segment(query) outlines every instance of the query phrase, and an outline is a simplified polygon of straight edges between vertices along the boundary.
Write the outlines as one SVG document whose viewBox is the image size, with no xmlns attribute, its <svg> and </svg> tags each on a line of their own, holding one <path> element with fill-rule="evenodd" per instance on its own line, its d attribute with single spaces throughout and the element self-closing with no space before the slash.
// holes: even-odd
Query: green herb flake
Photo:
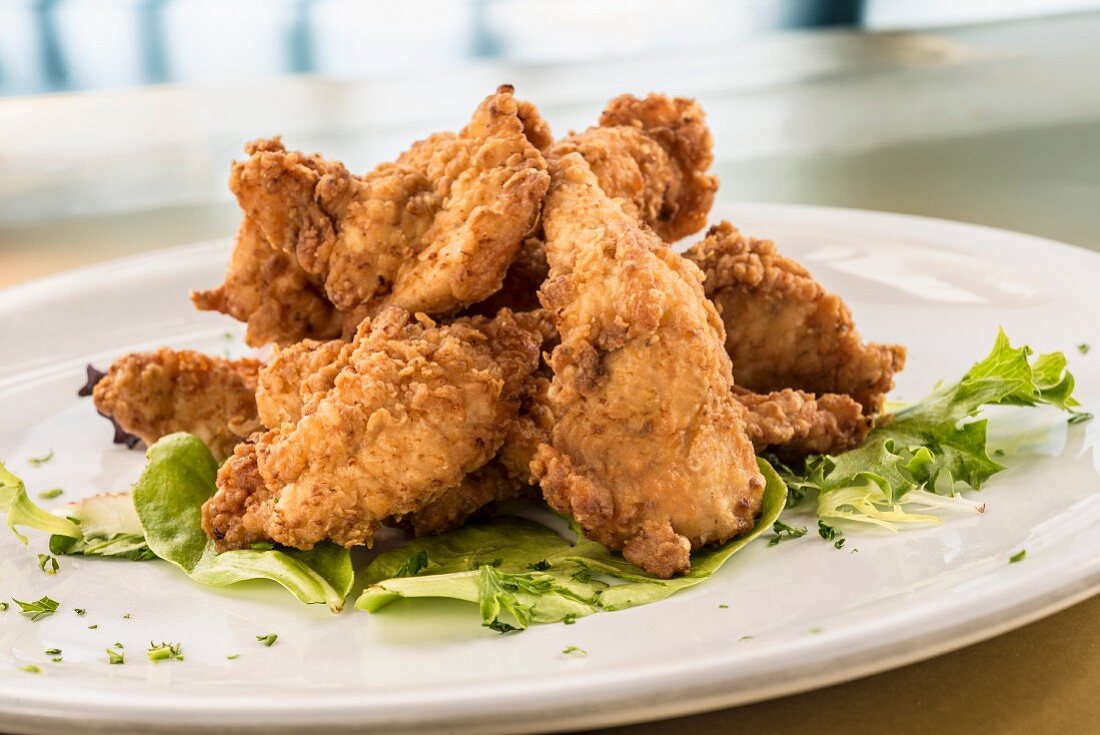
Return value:
<svg viewBox="0 0 1100 735">
<path fill-rule="evenodd" d="M 278 635 L 273 633 L 269 634 L 256 636 L 256 640 L 266 647 L 271 647 L 275 643 L 278 638 Z"/>
<path fill-rule="evenodd" d="M 269 541 L 260 541 L 251 543 L 249 548 L 254 551 L 266 551 L 273 550 L 275 546 L 273 542 Z"/>
<path fill-rule="evenodd" d="M 227 661 L 228 660 L 235 660 L 239 658 L 240 654 L 238 653 L 234 653 L 236 654 L 231 654 L 226 656 Z"/>
<path fill-rule="evenodd" d="M 150 642 L 150 646 L 147 652 L 148 659 L 154 663 L 162 661 L 174 660 L 183 661 L 184 659 L 180 643 L 161 643 L 157 644 Z"/>
<path fill-rule="evenodd" d="M 37 467 L 48 462 L 54 458 L 54 450 L 51 448 L 46 455 L 39 457 L 30 457 L 27 461 L 30 465 Z"/>
<path fill-rule="evenodd" d="M 808 632 L 812 634 L 819 634 L 823 632 L 823 629 L 819 627 L 812 627 L 808 629 Z"/>
<path fill-rule="evenodd" d="M 548 563 L 545 559 L 539 561 L 532 564 L 527 564 L 527 569 L 540 572 L 549 570 L 551 567 L 550 563 Z"/>
<path fill-rule="evenodd" d="M 41 571 L 48 575 L 55 575 L 59 570 L 59 565 L 56 559 L 51 555 L 39 553 L 38 555 L 38 565 Z"/>
<path fill-rule="evenodd" d="M 114 642 L 113 646 L 118 649 L 123 649 L 124 647 L 122 643 L 120 642 Z"/>
<path fill-rule="evenodd" d="M 98 629 L 98 624 L 94 624 L 87 626 L 88 629 L 93 630 Z"/>
<path fill-rule="evenodd" d="M 45 655 L 50 656 L 57 656 L 62 654 L 62 650 L 57 648 L 51 648 L 45 650 Z"/>
<path fill-rule="evenodd" d="M 729 605 L 724 603 L 718 605 L 719 609 L 728 609 L 729 607 Z"/>
<path fill-rule="evenodd" d="M 1068 424 L 1073 425 L 1084 423 L 1092 420 L 1095 416 L 1091 413 L 1087 412 L 1073 411 L 1070 417 L 1067 421 Z"/>
<path fill-rule="evenodd" d="M 1025 558 L 1026 554 L 1026 549 L 1023 549 L 1018 552 L 1010 557 L 1009 563 L 1016 563 L 1021 561 Z"/>
<path fill-rule="evenodd" d="M 769 541 L 769 546 L 774 546 L 786 539 L 790 539 L 799 538 L 806 535 L 807 531 L 806 527 L 800 528 L 796 528 L 777 519 L 773 525 L 773 530 L 775 534 Z"/>
<path fill-rule="evenodd" d="M 585 650 L 577 646 L 572 645 L 562 649 L 562 654 L 569 656 L 580 657 L 584 657 L 588 655 Z"/>
<path fill-rule="evenodd" d="M 20 670 L 28 673 L 35 674 L 42 674 L 41 668 L 32 664 L 30 664 L 20 667 Z"/>
<path fill-rule="evenodd" d="M 64 490 L 60 488 L 53 488 L 41 492 L 37 495 L 40 499 L 47 500 L 55 499 L 63 494 Z"/>
<path fill-rule="evenodd" d="M 78 616 L 84 616 L 86 613 L 86 609 L 80 608 L 74 608 L 74 613 Z"/>
<path fill-rule="evenodd" d="M 1085 355 L 1089 353 L 1090 349 L 1090 345 L 1086 343 L 1082 343 L 1077 345 L 1077 349 L 1080 354 Z"/>
<path fill-rule="evenodd" d="M 120 665 L 125 663 L 124 653 L 113 650 L 109 648 L 105 649 L 108 659 L 108 663 L 112 665 Z M 150 654 L 150 658 L 152 661 L 152 657 Z"/>
<path fill-rule="evenodd" d="M 51 662 L 55 663 L 59 663 L 63 661 L 63 657 L 57 656 L 59 657 L 55 657 L 51 658 Z"/>
<path fill-rule="evenodd" d="M 6 612 L 9 608 L 9 603 L 5 602 L 0 602 L 0 612 Z"/>
<path fill-rule="evenodd" d="M 13 598 L 12 600 L 21 608 L 20 613 L 29 618 L 32 622 L 36 622 L 55 613 L 58 608 L 59 603 L 47 596 L 44 596 L 38 600 L 31 602 L 25 602 Z"/>
<path fill-rule="evenodd" d="M 570 613 L 565 615 L 562 619 L 562 623 L 566 625 L 571 625 L 575 624 L 577 617 L 575 613 Z"/>
<path fill-rule="evenodd" d="M 123 619 L 131 619 L 131 614 L 129 613 L 123 614 Z"/>
<path fill-rule="evenodd" d="M 738 642 L 740 642 L 750 640 L 754 638 L 754 636 L 750 635 L 747 635 L 740 637 Z"/>
</svg>

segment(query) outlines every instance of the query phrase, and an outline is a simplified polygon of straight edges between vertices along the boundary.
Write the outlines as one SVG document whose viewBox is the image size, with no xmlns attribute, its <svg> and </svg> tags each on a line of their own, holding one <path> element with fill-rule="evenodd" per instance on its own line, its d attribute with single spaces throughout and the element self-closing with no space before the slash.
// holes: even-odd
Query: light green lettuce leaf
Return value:
<svg viewBox="0 0 1100 735">
<path fill-rule="evenodd" d="M 266 579 L 277 582 L 306 604 L 325 603 L 335 612 L 340 610 L 352 584 L 354 576 L 349 551 L 326 541 L 307 552 L 287 549 L 228 551 L 218 555 L 201 526 L 201 505 L 214 494 L 218 465 L 204 443 L 194 436 L 182 433 L 166 436 L 149 448 L 147 465 L 133 490 L 133 500 L 148 546 L 156 556 L 175 565 L 197 582 L 214 586 L 222 586 L 253 579 Z"/>
<path fill-rule="evenodd" d="M 467 526 L 441 536 L 415 540 L 405 547 L 379 555 L 366 570 L 368 584 L 355 606 L 371 613 L 402 597 L 440 597 L 478 603 L 483 625 L 501 631 L 526 628 L 530 623 L 556 622 L 658 601 L 682 589 L 701 583 L 719 569 L 727 559 L 773 525 L 786 504 L 786 486 L 768 462 L 758 461 L 767 483 L 761 516 L 751 532 L 720 547 L 693 554 L 691 573 L 669 580 L 654 578 L 600 545 L 579 535 L 574 544 L 540 524 L 519 517 L 506 517 Z M 414 576 L 398 576 L 399 571 L 418 568 Z"/>
<path fill-rule="evenodd" d="M 145 542 L 144 533 L 129 493 L 104 493 L 67 504 L 57 512 L 77 523 L 82 534 L 80 538 L 57 534 L 51 535 L 49 543 L 51 553 L 58 555 L 73 555 L 118 557 L 136 561 L 144 561 L 156 558 Z"/>
<path fill-rule="evenodd" d="M 24 482 L 0 464 L 0 509 L 7 513 L 7 526 L 17 538 L 25 544 L 29 543 L 26 537 L 16 527 L 27 527 L 44 532 L 77 538 L 82 537 L 80 527 L 72 521 L 52 514 L 33 503 L 28 496 Z"/>
<path fill-rule="evenodd" d="M 1027 347 L 1013 348 L 1001 330 L 989 355 L 975 365 L 957 382 L 940 388 L 922 400 L 886 417 L 873 429 L 860 447 L 839 455 L 810 457 L 802 470 L 779 466 L 795 497 L 818 490 L 818 515 L 824 519 L 839 519 L 870 523 L 893 529 L 899 522 L 939 522 L 938 517 L 909 511 L 912 507 L 981 510 L 981 504 L 955 497 L 959 485 L 977 489 L 1004 467 L 987 454 L 987 420 L 978 416 L 984 406 L 996 405 L 1025 406 L 1049 405 L 1070 412 L 1079 404 L 1072 396 L 1074 380 L 1062 353 L 1050 353 L 1029 361 L 1033 351 Z"/>
</svg>

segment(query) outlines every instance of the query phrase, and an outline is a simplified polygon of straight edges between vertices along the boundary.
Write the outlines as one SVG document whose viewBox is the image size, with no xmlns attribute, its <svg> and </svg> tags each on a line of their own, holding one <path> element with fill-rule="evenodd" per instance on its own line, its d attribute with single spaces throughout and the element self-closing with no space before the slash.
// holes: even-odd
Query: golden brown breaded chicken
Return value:
<svg viewBox="0 0 1100 735">
<path fill-rule="evenodd" d="M 328 297 L 340 311 L 357 313 L 354 323 L 388 305 L 431 314 L 449 314 L 497 291 L 523 240 L 535 230 L 548 181 L 545 159 L 526 137 L 518 103 L 510 86 L 502 86 L 479 105 L 470 123 L 459 134 L 439 133 L 415 144 L 394 163 L 382 164 L 364 177 L 353 176 L 341 165 L 286 150 L 278 140 L 259 141 L 249 146 L 250 159 L 233 167 L 230 185 L 246 215 L 257 222 L 271 245 L 295 256 L 304 270 L 321 281 Z"/>
<path fill-rule="evenodd" d="M 786 389 L 766 394 L 757 394 L 735 387 L 733 395 L 744 410 L 742 417 L 746 431 L 757 452 L 772 450 L 786 459 L 799 459 L 811 454 L 834 454 L 851 449 L 862 443 L 871 426 L 871 419 L 863 414 L 862 406 L 847 395 L 829 394 L 817 396 L 801 391 Z"/>
<path fill-rule="evenodd" d="M 560 157 L 571 152 L 577 152 L 587 161 L 606 195 L 619 199 L 624 211 L 646 223 L 666 241 L 673 242 L 698 231 L 705 226 L 718 184 L 717 178 L 706 173 L 713 160 L 713 141 L 702 109 L 693 99 L 668 97 L 661 94 L 651 94 L 644 98 L 625 95 L 613 99 L 606 107 L 597 126 L 561 139 L 550 147 L 548 155 Z"/>
<path fill-rule="evenodd" d="M 701 271 L 673 251 L 600 188 L 590 166 L 577 153 L 551 160 L 552 182 L 544 213 L 550 276 L 540 295 L 560 334 L 561 343 L 552 353 L 553 380 L 548 399 L 556 418 L 549 443 L 541 444 L 531 466 L 550 506 L 575 518 L 588 535 L 659 578 L 689 571 L 691 549 L 722 542 L 749 530 L 761 507 L 764 484 L 732 390 L 732 373 L 719 315 L 703 294 Z"/>
<path fill-rule="evenodd" d="M 301 417 L 305 406 L 314 396 L 322 395 L 332 388 L 336 377 L 344 366 L 355 348 L 355 343 L 338 340 L 322 341 L 304 340 L 293 345 L 276 350 L 274 357 L 260 370 L 256 393 L 256 401 L 260 420 L 267 429 L 276 429 L 286 423 L 295 424 Z"/>
<path fill-rule="evenodd" d="M 218 492 L 203 507 L 203 526 L 220 549 L 241 548 L 261 538 L 306 550 L 325 538 L 345 546 L 370 545 L 381 521 L 414 513 L 488 463 L 501 447 L 507 427 L 519 410 L 522 384 L 537 366 L 542 335 L 522 326 L 509 311 L 491 319 L 469 317 L 441 327 L 420 314 L 415 321 L 402 308 L 390 307 L 363 323 L 328 388 L 307 398 L 296 422 L 282 421 L 278 428 L 256 436 L 254 449 L 244 449 L 218 473 Z M 294 410 L 282 408 L 289 418 Z"/>
<path fill-rule="evenodd" d="M 803 266 L 779 254 L 772 242 L 745 236 L 727 221 L 709 229 L 706 238 L 684 254 L 706 273 L 705 292 L 716 303 L 726 328 L 726 346 L 732 360 L 735 379 L 739 386 L 763 393 L 791 387 L 819 395 L 829 393 L 848 394 L 861 404 L 868 416 L 881 411 L 884 395 L 893 387 L 893 375 L 904 366 L 906 352 L 903 346 L 864 343 L 854 325 L 850 311 L 838 296 L 826 292 Z"/>
<path fill-rule="evenodd" d="M 250 359 L 228 360 L 191 351 L 162 348 L 154 352 L 129 354 L 115 361 L 105 376 L 94 386 L 93 399 L 98 412 L 113 418 L 122 429 L 139 437 L 148 445 L 173 432 L 189 432 L 202 440 L 219 461 L 230 455 L 235 445 L 260 428 L 254 394 L 260 362 Z"/>
<path fill-rule="evenodd" d="M 301 268 L 294 256 L 271 246 L 266 240 L 257 224 L 246 216 L 239 230 L 223 284 L 215 289 L 192 292 L 191 299 L 198 309 L 224 313 L 248 325 L 245 340 L 249 345 L 257 347 L 270 343 L 290 344 L 306 338 L 328 339 L 339 335 L 342 320 L 317 280 Z"/>
</svg>

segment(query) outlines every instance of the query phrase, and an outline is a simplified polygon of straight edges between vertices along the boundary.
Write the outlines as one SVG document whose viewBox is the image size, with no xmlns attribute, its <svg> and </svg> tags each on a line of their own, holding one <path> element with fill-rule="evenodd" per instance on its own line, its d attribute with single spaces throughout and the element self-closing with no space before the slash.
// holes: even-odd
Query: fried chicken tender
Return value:
<svg viewBox="0 0 1100 735">
<path fill-rule="evenodd" d="M 787 389 L 766 394 L 758 394 L 734 387 L 734 397 L 744 410 L 742 416 L 746 432 L 757 452 L 772 450 L 786 459 L 799 459 L 811 454 L 826 454 L 843 452 L 861 444 L 871 426 L 871 419 L 864 415 L 861 405 L 847 395 L 829 394 L 817 396 L 801 391 Z"/>
<path fill-rule="evenodd" d="M 469 318 L 441 326 L 420 314 L 415 322 L 404 309 L 389 307 L 361 324 L 351 348 L 340 348 L 333 375 L 315 380 L 316 391 L 305 399 L 295 422 L 293 400 L 264 411 L 266 416 L 279 419 L 279 427 L 256 436 L 253 448 L 242 448 L 219 472 L 217 493 L 203 506 L 203 526 L 220 549 L 241 548 L 262 538 L 305 550 L 326 538 L 345 546 L 370 545 L 381 521 L 418 511 L 486 465 L 498 451 L 519 408 L 523 383 L 537 367 L 542 334 L 523 327 L 509 311 L 493 319 Z M 320 360 L 331 347 L 314 345 L 306 358 Z M 283 367 L 283 375 L 291 375 L 294 369 Z M 312 390 L 299 389 L 299 397 Z"/>
<path fill-rule="evenodd" d="M 732 375 L 720 318 L 702 291 L 702 272 L 673 251 L 600 188 L 596 177 L 581 155 L 571 154 L 551 161 L 552 183 L 543 215 L 551 277 L 540 293 L 544 305 L 552 315 L 562 341 L 550 358 L 553 379 L 548 398 L 556 419 L 549 443 L 541 444 L 531 466 L 550 506 L 576 519 L 588 536 L 613 549 L 621 549 L 625 558 L 662 579 L 690 570 L 690 550 L 712 543 L 721 543 L 750 529 L 761 507 L 764 483 L 732 389 Z"/>
<path fill-rule="evenodd" d="M 191 297 L 196 309 L 221 312 L 247 324 L 246 343 L 257 348 L 270 343 L 290 344 L 308 337 L 324 339 L 338 336 L 341 329 L 341 318 L 317 281 L 300 266 L 294 256 L 271 246 L 254 220 L 245 217 L 238 232 L 234 248 L 223 284 L 215 289 L 192 292 Z"/>
<path fill-rule="evenodd" d="M 137 436 L 148 445 L 173 432 L 189 432 L 201 439 L 219 461 L 230 455 L 235 445 L 260 428 L 254 394 L 260 362 L 251 359 L 227 360 L 191 351 L 162 348 L 154 352 L 129 354 L 115 361 L 106 374 L 94 387 L 93 399 L 98 412 L 114 419 L 123 430 Z"/>
<path fill-rule="evenodd" d="M 779 254 L 771 241 L 747 237 L 726 221 L 709 229 L 706 238 L 684 254 L 706 273 L 704 288 L 722 315 L 726 332 L 726 346 L 732 360 L 735 379 L 739 386 L 764 393 L 790 387 L 819 395 L 829 393 L 848 394 L 861 404 L 869 416 L 881 410 L 885 394 L 893 385 L 893 375 L 904 367 L 906 352 L 903 346 L 864 343 L 854 325 L 850 311 L 838 296 L 826 292 L 803 266 Z"/>
<path fill-rule="evenodd" d="M 548 155 L 560 157 L 572 152 L 578 153 L 587 161 L 606 195 L 619 199 L 624 211 L 647 224 L 666 241 L 673 242 L 704 228 L 718 185 L 717 178 L 706 173 L 713 160 L 713 140 L 702 109 L 694 100 L 652 94 L 644 98 L 625 95 L 613 99 L 606 107 L 597 126 L 559 140 L 550 147 Z"/>
<path fill-rule="evenodd" d="M 444 315 L 481 300 L 498 289 L 523 240 L 535 230 L 548 183 L 545 158 L 527 139 L 519 105 L 510 86 L 503 86 L 479 105 L 470 123 L 459 134 L 439 133 L 415 144 L 394 163 L 382 164 L 364 177 L 353 176 L 341 165 L 286 150 L 278 139 L 253 143 L 248 149 L 250 159 L 233 167 L 230 185 L 246 215 L 258 223 L 268 243 L 294 256 L 305 271 L 321 281 L 328 297 L 339 311 L 354 313 L 354 323 L 386 306 L 395 305 L 413 312 Z"/>
</svg>

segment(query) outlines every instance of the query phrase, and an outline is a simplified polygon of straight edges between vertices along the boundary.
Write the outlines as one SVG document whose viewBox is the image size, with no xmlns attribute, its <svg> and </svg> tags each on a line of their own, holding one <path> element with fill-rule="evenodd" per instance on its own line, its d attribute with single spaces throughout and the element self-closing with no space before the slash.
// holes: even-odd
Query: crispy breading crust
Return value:
<svg viewBox="0 0 1100 735">
<path fill-rule="evenodd" d="M 561 157 L 573 151 L 585 158 L 606 194 L 618 200 L 627 213 L 645 222 L 667 242 L 673 242 L 704 228 L 718 185 L 717 178 L 706 173 L 713 160 L 713 140 L 702 109 L 694 100 L 651 94 L 644 98 L 624 95 L 610 101 L 600 118 L 599 125 L 578 134 L 572 134 L 553 144 L 548 155 Z"/>
<path fill-rule="evenodd" d="M 149 445 L 171 432 L 189 432 L 201 439 L 219 461 L 231 454 L 235 445 L 260 428 L 254 396 L 260 362 L 248 359 L 231 361 L 191 351 L 162 348 L 154 352 L 129 354 L 115 361 L 104 378 L 95 385 L 92 398 L 98 411 L 113 418 L 122 429 L 139 437 Z"/>
<path fill-rule="evenodd" d="M 726 331 L 726 346 L 732 359 L 734 374 L 738 386 L 764 393 L 790 387 L 816 394 L 837 393 L 851 395 L 871 415 L 881 410 L 884 396 L 893 386 L 893 375 L 904 367 L 906 351 L 902 346 L 864 343 L 854 325 L 850 311 L 839 297 L 825 291 L 801 265 L 779 254 L 772 242 L 745 236 L 727 221 L 710 228 L 705 239 L 684 253 L 706 273 L 704 288 L 722 315 Z"/>
<path fill-rule="evenodd" d="M 342 311 L 366 315 L 392 304 L 414 312 L 446 315 L 496 292 L 523 239 L 535 230 L 548 181 L 545 159 L 526 137 L 520 107 L 510 87 L 502 86 L 478 107 L 471 122 L 459 134 L 439 133 L 415 144 L 394 163 L 381 165 L 363 178 L 352 176 L 343 166 L 285 150 L 277 140 L 253 144 L 249 160 L 235 165 L 230 184 L 247 216 L 257 221 L 270 244 L 295 256 L 304 270 L 321 281 L 330 300 Z"/>
<path fill-rule="evenodd" d="M 281 421 L 293 415 L 293 409 L 278 409 L 280 427 L 255 437 L 255 473 L 234 466 L 219 473 L 217 494 L 203 506 L 204 528 L 222 550 L 244 539 L 268 538 L 288 546 L 306 549 L 326 538 L 346 546 L 371 544 L 377 527 L 387 518 L 414 513 L 488 463 L 503 443 L 507 426 L 517 416 L 523 383 L 536 367 L 542 335 L 525 328 L 507 311 L 493 319 L 469 318 L 441 326 L 421 315 L 416 322 L 403 310 L 392 306 L 362 324 L 351 349 L 339 352 L 344 365 L 334 372 L 329 389 L 314 393 L 304 402 L 297 422 Z M 267 510 L 248 513 L 244 499 L 265 490 L 271 499 Z M 252 478 L 252 493 L 238 486 L 242 478 Z"/>
<path fill-rule="evenodd" d="M 602 192 L 588 164 L 577 153 L 551 160 L 552 183 L 544 214 L 550 277 L 540 295 L 562 338 L 550 361 L 554 376 L 548 398 L 556 418 L 549 443 L 541 445 L 531 466 L 551 507 L 573 517 L 588 535 L 654 575 L 665 578 L 690 570 L 690 549 L 725 541 L 751 528 L 762 501 L 764 485 L 732 391 L 731 364 L 724 348 L 721 319 L 702 292 L 702 274 Z"/>
<path fill-rule="evenodd" d="M 864 439 L 871 426 L 871 419 L 863 414 L 862 406 L 849 396 L 836 394 L 817 396 L 801 391 L 787 389 L 766 394 L 753 393 L 734 387 L 734 397 L 744 409 L 742 417 L 746 431 L 757 452 L 772 450 L 786 459 L 797 459 L 812 454 L 835 454 L 858 446 Z"/>
</svg>

